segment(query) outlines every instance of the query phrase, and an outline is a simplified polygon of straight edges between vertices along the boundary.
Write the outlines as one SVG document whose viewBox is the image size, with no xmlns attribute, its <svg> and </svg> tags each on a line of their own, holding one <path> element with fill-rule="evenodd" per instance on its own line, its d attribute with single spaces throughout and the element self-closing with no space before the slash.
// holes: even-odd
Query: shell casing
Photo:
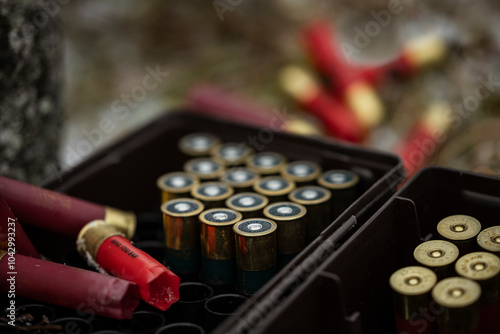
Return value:
<svg viewBox="0 0 500 334">
<path fill-rule="evenodd" d="M 393 273 L 389 280 L 390 285 L 393 291 L 394 308 L 397 329 L 397 333 L 405 331 L 409 333 L 417 333 L 417 329 L 420 330 L 422 326 L 417 324 L 423 321 L 426 322 L 426 330 L 422 333 L 433 333 L 433 325 L 426 316 L 430 313 L 432 299 L 431 292 L 437 281 L 437 276 L 433 271 L 427 268 L 418 266 L 410 266 L 398 270 Z"/>
<path fill-rule="evenodd" d="M 295 184 L 293 181 L 284 178 L 280 176 L 269 176 L 261 179 L 254 185 L 253 190 L 258 193 L 267 197 L 270 203 L 274 203 L 278 202 L 287 201 L 288 194 L 295 189 Z"/>
<path fill-rule="evenodd" d="M 273 152 L 261 152 L 248 158 L 246 162 L 248 168 L 249 168 L 260 175 L 265 176 L 275 175 L 279 175 L 281 170 L 287 162 L 286 157 L 281 154 Z"/>
<path fill-rule="evenodd" d="M 162 204 L 161 208 L 163 215 L 165 235 L 165 239 L 167 250 L 167 261 L 174 272 L 182 274 L 193 273 L 199 270 L 200 262 L 200 225 L 198 220 L 198 216 L 204 209 L 204 204 L 195 199 L 189 198 L 178 198 Z"/>
<path fill-rule="evenodd" d="M 219 144 L 212 148 L 211 153 L 213 157 L 217 158 L 222 160 L 227 167 L 232 166 L 243 166 L 248 158 L 253 154 L 253 149 L 252 149 L 244 143 L 229 142 L 225 143 Z"/>
<path fill-rule="evenodd" d="M 296 189 L 291 193 L 289 195 L 289 200 L 302 205 L 306 207 L 307 213 L 305 218 L 307 242 L 310 242 L 320 235 L 325 228 L 330 225 L 331 221 L 330 205 L 331 193 L 329 190 L 322 187 L 314 186 L 305 186 Z"/>
<path fill-rule="evenodd" d="M 231 209 L 223 208 L 215 208 L 202 212 L 199 216 L 199 220 L 201 224 L 201 251 L 202 259 L 201 276 L 202 280 L 210 284 L 218 285 L 233 284 L 236 280 L 235 245 L 234 240 L 233 225 L 241 220 L 241 214 Z"/>
<path fill-rule="evenodd" d="M 116 229 L 121 232 L 130 240 L 135 236 L 137 225 L 137 218 L 135 214 L 136 213 L 124 211 L 107 206 L 105 208 L 105 214 L 104 221 L 108 224 Z"/>
<path fill-rule="evenodd" d="M 283 177 L 294 181 L 297 186 L 311 185 L 315 184 L 316 180 L 320 175 L 322 170 L 320 166 L 312 161 L 296 161 L 285 164 L 281 170 L 281 174 Z"/>
<path fill-rule="evenodd" d="M 219 138 L 213 134 L 200 132 L 201 133 L 192 133 L 185 136 L 180 139 L 179 144 L 179 148 L 182 152 L 188 156 L 193 157 L 209 156 L 212 149 L 221 142 Z"/>
<path fill-rule="evenodd" d="M 220 159 L 211 157 L 203 157 L 189 160 L 185 163 L 183 168 L 185 172 L 191 173 L 195 175 L 202 182 L 219 180 L 218 179 L 223 176 L 225 170 L 224 166 L 224 162 Z"/>
<path fill-rule="evenodd" d="M 227 199 L 225 204 L 229 208 L 239 212 L 242 214 L 242 219 L 255 218 L 263 216 L 263 209 L 268 205 L 269 201 L 267 197 L 260 194 L 255 193 L 251 192 L 244 192 L 242 193 L 236 194 Z"/>
<path fill-rule="evenodd" d="M 450 277 L 438 282 L 432 291 L 432 296 L 435 302 L 441 307 L 438 316 L 438 325 L 439 333 L 479 333 L 479 325 L 480 321 L 479 310 L 479 301 L 481 294 L 481 288 L 479 284 L 474 281 L 460 277 Z"/>
<path fill-rule="evenodd" d="M 416 261 L 421 265 L 433 270 L 436 274 L 439 280 L 449 277 L 454 276 L 454 265 L 459 256 L 459 248 L 452 243 L 444 240 L 432 240 L 420 244 L 415 249 L 413 254 Z"/>
<path fill-rule="evenodd" d="M 283 267 L 286 264 L 306 246 L 306 228 L 305 217 L 307 210 L 303 205 L 291 202 L 278 202 L 267 206 L 264 210 L 264 216 L 276 222 L 277 226 L 277 245 L 278 263 L 279 267 Z"/>
<path fill-rule="evenodd" d="M 480 310 L 479 308 L 481 333 L 488 334 L 493 334 L 498 333 L 498 317 L 500 314 L 500 258 L 493 254 L 486 252 L 474 252 L 465 255 L 458 260 L 455 267 L 457 274 L 468 279 L 470 279 L 478 283 L 481 287 Z"/>
<path fill-rule="evenodd" d="M 261 287 L 277 272 L 276 233 L 277 226 L 274 221 L 263 218 L 252 218 L 243 220 L 233 226 L 233 231 L 235 235 L 235 246 L 237 266 L 237 289 L 244 294 L 253 294 Z"/>
<path fill-rule="evenodd" d="M 460 257 L 456 263 L 455 268 L 458 275 L 476 281 L 481 287 L 482 292 L 481 297 L 481 304 L 491 304 L 497 302 L 500 298 L 500 258 L 493 254 L 485 252 L 473 252 Z"/>
<path fill-rule="evenodd" d="M 233 195 L 234 191 L 232 187 L 226 183 L 220 182 L 205 182 L 199 184 L 192 189 L 191 192 L 192 197 L 199 200 L 204 203 L 205 209 L 210 209 L 218 207 L 223 207 L 225 202 L 229 197 Z"/>
<path fill-rule="evenodd" d="M 159 177 L 157 181 L 157 185 L 161 192 L 161 198 L 163 203 L 176 198 L 189 197 L 191 189 L 198 184 L 199 184 L 199 180 L 197 176 L 193 174 L 184 172 L 173 172 L 171 173 L 165 174 Z"/>
<path fill-rule="evenodd" d="M 442 238 L 455 244 L 459 249 L 461 256 L 476 250 L 477 246 L 476 238 L 481 230 L 481 225 L 479 221 L 471 216 L 463 215 L 454 215 L 443 218 L 437 225 L 437 232 Z"/>
<path fill-rule="evenodd" d="M 477 238 L 477 242 L 480 247 L 483 251 L 487 251 L 500 256 L 500 226 L 494 226 L 485 229 L 478 234 Z"/>
<path fill-rule="evenodd" d="M 233 188 L 235 193 L 247 192 L 252 191 L 254 185 L 259 179 L 259 175 L 250 169 L 243 167 L 239 167 L 235 168 L 231 168 L 226 170 L 226 172 L 222 178 L 222 181 L 227 183 Z"/>
<path fill-rule="evenodd" d="M 97 252 L 104 241 L 108 238 L 115 235 L 124 236 L 124 234 L 108 224 L 103 220 L 95 220 L 85 225 L 81 230 L 77 238 L 77 249 L 80 254 L 85 258 L 87 258 L 87 253 L 95 262 Z"/>
<path fill-rule="evenodd" d="M 358 193 L 359 176 L 351 171 L 338 169 L 336 170 L 329 170 L 324 172 L 317 180 L 318 184 L 330 190 L 331 192 L 331 219 L 334 220 L 352 204 L 356 200 Z"/>
</svg>

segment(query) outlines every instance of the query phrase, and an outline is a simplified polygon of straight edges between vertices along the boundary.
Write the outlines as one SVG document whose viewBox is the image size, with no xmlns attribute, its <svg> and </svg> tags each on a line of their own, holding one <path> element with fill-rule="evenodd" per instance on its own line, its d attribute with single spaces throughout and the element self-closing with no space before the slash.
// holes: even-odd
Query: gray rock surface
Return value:
<svg viewBox="0 0 500 334">
<path fill-rule="evenodd" d="M 62 38 L 59 14 L 59 2 L 54 0 L 33 1 L 7 0 L 0 0 L 0 175 L 6 176 L 36 184 L 53 175 L 57 170 L 57 153 L 62 117 L 61 95 L 62 87 Z"/>
</svg>

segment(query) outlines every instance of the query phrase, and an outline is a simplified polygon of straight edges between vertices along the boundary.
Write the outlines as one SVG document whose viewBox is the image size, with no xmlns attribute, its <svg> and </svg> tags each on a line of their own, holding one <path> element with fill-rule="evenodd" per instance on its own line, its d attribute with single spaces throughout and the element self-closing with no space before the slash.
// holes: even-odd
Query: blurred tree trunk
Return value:
<svg viewBox="0 0 500 334">
<path fill-rule="evenodd" d="M 53 175 L 56 170 L 59 138 L 62 121 L 61 95 L 62 81 L 62 44 L 61 25 L 59 15 L 60 10 L 59 6 L 68 0 L 46 0 L 38 1 L 0 0 L 0 175 L 6 176 L 36 184 Z"/>
</svg>

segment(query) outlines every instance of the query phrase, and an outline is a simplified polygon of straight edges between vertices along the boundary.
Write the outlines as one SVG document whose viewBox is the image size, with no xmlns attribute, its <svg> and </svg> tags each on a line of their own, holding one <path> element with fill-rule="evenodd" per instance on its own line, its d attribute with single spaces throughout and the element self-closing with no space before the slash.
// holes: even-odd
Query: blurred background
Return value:
<svg viewBox="0 0 500 334">
<path fill-rule="evenodd" d="M 459 1 L 359 0 L 329 1 L 284 0 L 144 1 L 75 0 L 13 1 L 0 1 L 0 60 L 0 174 L 37 184 L 58 176 L 95 152 L 164 113 L 188 106 L 214 114 L 225 109 L 237 119 L 249 114 L 270 115 L 277 110 L 292 115 L 297 124 L 282 129 L 306 135 L 320 136 L 401 154 L 410 175 L 428 163 L 500 175 L 500 26 L 495 24 L 500 18 L 499 3 L 492 1 Z"/>
</svg>

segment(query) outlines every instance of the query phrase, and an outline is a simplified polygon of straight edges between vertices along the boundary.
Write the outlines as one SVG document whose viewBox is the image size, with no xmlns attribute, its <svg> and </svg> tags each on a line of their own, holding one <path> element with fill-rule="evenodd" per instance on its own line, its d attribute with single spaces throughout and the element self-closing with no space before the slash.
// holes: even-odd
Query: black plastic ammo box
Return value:
<svg viewBox="0 0 500 334">
<path fill-rule="evenodd" d="M 469 172 L 437 167 L 429 167 L 421 171 L 406 184 L 366 222 L 353 233 L 348 240 L 343 242 L 332 235 L 326 239 L 324 243 L 338 243 L 338 249 L 322 261 L 322 265 L 267 316 L 254 315 L 253 333 L 320 333 L 363 334 L 395 333 L 392 293 L 389 284 L 389 277 L 396 270 L 402 267 L 415 264 L 412 258 L 414 248 L 423 241 L 437 238 L 436 226 L 441 219 L 449 215 L 462 214 L 473 216 L 480 221 L 483 229 L 498 224 L 500 213 L 500 179 Z M 225 329 L 236 328 L 239 322 L 227 323 Z M 227 330 L 228 334 L 238 331 Z"/>
<path fill-rule="evenodd" d="M 246 317 L 261 306 L 268 307 L 264 317 L 255 322 L 251 319 L 246 320 L 257 325 L 266 324 L 265 330 L 276 334 L 275 328 L 289 328 L 291 333 L 299 330 L 292 325 L 298 322 L 311 333 L 313 328 L 331 328 L 323 325 L 337 317 L 342 320 L 340 310 L 318 307 L 331 299 L 330 306 L 339 304 L 340 297 L 331 294 L 336 289 L 326 283 L 325 289 L 315 290 L 318 278 L 322 280 L 318 266 L 326 267 L 323 259 L 333 254 L 329 261 L 345 251 L 335 251 L 335 247 L 325 247 L 329 240 L 342 240 L 347 238 L 353 242 L 344 243 L 343 248 L 358 240 L 356 230 L 364 227 L 363 223 L 394 194 L 404 175 L 402 164 L 399 158 L 390 154 L 327 140 L 303 137 L 274 131 L 272 140 L 267 143 L 260 142 L 265 151 L 275 151 L 283 154 L 290 160 L 311 160 L 322 166 L 323 170 L 334 169 L 348 169 L 360 175 L 360 197 L 317 238 L 242 307 L 240 315 L 231 317 L 217 332 L 247 330 L 239 327 Z M 46 183 L 46 187 L 78 197 L 122 209 L 138 212 L 153 210 L 159 211 L 159 191 L 156 187 L 156 179 L 164 173 L 182 170 L 186 157 L 178 150 L 178 142 L 181 137 L 192 132 L 209 132 L 217 135 L 224 141 L 248 142 L 250 136 L 256 137 L 261 129 L 220 119 L 210 118 L 186 111 L 166 114 L 110 146 L 96 152 L 87 159 L 60 177 Z M 74 247 L 74 240 L 35 229 L 37 234 L 33 241 L 40 251 L 56 261 L 62 261 L 61 254 Z M 360 263 L 359 271 L 352 270 L 352 276 L 342 276 L 344 286 L 349 287 L 364 280 L 357 275 L 365 272 L 363 265 L 373 266 L 355 253 L 351 263 Z M 309 297 L 300 308 L 304 314 L 298 314 L 286 308 L 304 298 L 303 294 L 291 293 L 298 288 L 300 293 L 307 289 L 314 289 L 306 293 Z M 378 248 L 389 247 L 386 239 L 374 238 L 371 242 L 375 251 L 367 256 L 382 256 Z M 351 298 L 349 305 L 359 305 L 359 295 L 345 295 L 346 300 Z M 273 296 L 274 302 L 270 308 L 264 304 L 269 296 Z M 32 236 L 34 231 L 28 228 L 27 233 Z M 314 274 L 314 280 L 308 279 L 310 274 Z M 300 286 L 306 278 L 308 284 Z M 320 251 L 322 258 L 316 256 Z M 389 268 L 396 267 L 394 262 Z M 372 293 L 379 292 L 366 289 Z M 386 277 L 379 279 L 385 282 Z"/>
</svg>

